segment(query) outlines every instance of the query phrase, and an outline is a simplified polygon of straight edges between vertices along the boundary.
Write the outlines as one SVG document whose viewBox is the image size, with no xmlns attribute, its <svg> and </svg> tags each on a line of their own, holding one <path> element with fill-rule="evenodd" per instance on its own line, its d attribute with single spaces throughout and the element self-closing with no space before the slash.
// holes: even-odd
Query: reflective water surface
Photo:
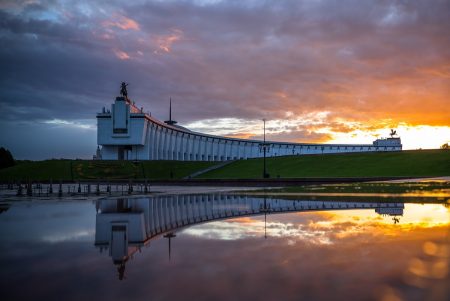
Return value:
<svg viewBox="0 0 450 301">
<path fill-rule="evenodd" d="M 2 204 L 0 208 L 0 283 L 3 300 L 245 300 L 446 300 L 449 293 L 449 208 L 442 204 L 405 203 L 402 199 L 387 198 L 385 202 L 356 201 L 340 198 L 324 201 L 315 201 L 306 199 L 286 200 L 278 198 L 223 195 L 210 195 L 165 196 L 124 199 L 107 199 L 99 201 L 42 201 Z"/>
</svg>

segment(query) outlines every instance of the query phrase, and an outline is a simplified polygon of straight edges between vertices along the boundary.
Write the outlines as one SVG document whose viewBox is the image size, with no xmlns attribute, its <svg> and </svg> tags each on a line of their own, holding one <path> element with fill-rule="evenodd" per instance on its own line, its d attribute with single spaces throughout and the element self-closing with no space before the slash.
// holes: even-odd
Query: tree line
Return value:
<svg viewBox="0 0 450 301">
<path fill-rule="evenodd" d="M 0 150 L 0 169 L 1 169 L 13 166 L 15 165 L 15 161 L 10 151 L 7 149 L 3 147 L 1 147 Z"/>
</svg>

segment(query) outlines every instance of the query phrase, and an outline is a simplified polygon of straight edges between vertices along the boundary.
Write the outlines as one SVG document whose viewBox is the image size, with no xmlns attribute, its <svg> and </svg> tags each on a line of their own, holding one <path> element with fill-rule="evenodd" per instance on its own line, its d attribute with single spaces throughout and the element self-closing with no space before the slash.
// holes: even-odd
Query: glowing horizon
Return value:
<svg viewBox="0 0 450 301">
<path fill-rule="evenodd" d="M 430 149 L 439 149 L 444 143 L 450 143 L 450 126 L 409 125 L 404 123 L 395 124 L 382 122 L 378 125 L 364 125 L 360 123 L 341 121 L 338 125 L 334 124 L 334 128 L 341 128 L 342 131 L 333 130 L 333 127 L 328 126 L 321 120 L 318 125 L 312 124 L 310 119 L 306 119 L 306 125 L 305 121 L 293 120 L 268 120 L 266 124 L 267 128 L 266 133 L 266 140 L 280 142 L 318 143 L 341 144 L 370 144 L 376 139 L 389 137 L 390 129 L 397 129 L 397 136 L 401 138 L 403 150 Z M 249 120 L 229 118 L 217 119 L 201 120 L 187 124 L 186 127 L 193 131 L 234 138 L 251 139 L 262 140 L 263 129 L 261 120 Z"/>
</svg>

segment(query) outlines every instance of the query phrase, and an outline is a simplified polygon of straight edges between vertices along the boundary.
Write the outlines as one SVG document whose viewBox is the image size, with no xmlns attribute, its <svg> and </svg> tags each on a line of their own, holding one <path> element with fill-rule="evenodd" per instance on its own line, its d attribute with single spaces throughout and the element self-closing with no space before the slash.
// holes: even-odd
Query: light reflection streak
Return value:
<svg viewBox="0 0 450 301">
<path fill-rule="evenodd" d="M 79 239 L 89 238 L 93 237 L 95 235 L 95 231 L 93 230 L 80 230 L 80 231 L 64 234 L 55 234 L 47 236 L 42 237 L 42 241 L 52 243 L 58 243 L 68 241 L 81 240 Z"/>
<path fill-rule="evenodd" d="M 262 221 L 256 218 L 251 223 L 246 222 L 244 227 L 240 222 L 230 223 L 227 221 L 222 221 L 196 226 L 183 230 L 181 233 L 189 235 L 208 239 L 229 240 L 233 240 L 263 237 L 265 232 L 265 227 L 267 227 L 267 236 L 274 237 L 290 238 L 290 244 L 295 244 L 296 240 L 303 240 L 313 244 L 332 244 L 331 240 L 326 235 L 326 230 L 320 230 L 312 231 L 306 227 L 294 225 L 293 223 L 269 222 L 266 224 Z"/>
</svg>

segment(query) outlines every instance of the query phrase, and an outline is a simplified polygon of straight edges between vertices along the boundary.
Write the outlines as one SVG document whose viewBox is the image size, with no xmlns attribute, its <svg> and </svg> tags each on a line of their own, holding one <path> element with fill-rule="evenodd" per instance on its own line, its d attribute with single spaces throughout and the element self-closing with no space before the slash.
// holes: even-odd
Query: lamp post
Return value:
<svg viewBox="0 0 450 301">
<path fill-rule="evenodd" d="M 163 236 L 164 238 L 168 238 L 169 248 L 169 262 L 171 258 L 171 238 L 173 238 L 177 236 L 172 232 L 169 233 Z"/>
<path fill-rule="evenodd" d="M 266 164 L 266 153 L 269 148 L 269 144 L 266 143 L 265 130 L 266 132 L 265 127 L 266 119 L 263 119 L 264 124 L 264 128 L 263 143 L 260 144 L 260 150 L 264 151 L 263 152 L 263 178 L 268 178 L 271 176 L 267 173 Z"/>
<path fill-rule="evenodd" d="M 271 207 L 267 205 L 267 198 L 265 194 L 264 197 L 264 201 L 263 206 L 260 206 L 260 213 L 264 213 L 264 230 L 265 228 L 264 238 L 267 239 L 267 214 L 272 212 L 273 211 Z"/>
</svg>

